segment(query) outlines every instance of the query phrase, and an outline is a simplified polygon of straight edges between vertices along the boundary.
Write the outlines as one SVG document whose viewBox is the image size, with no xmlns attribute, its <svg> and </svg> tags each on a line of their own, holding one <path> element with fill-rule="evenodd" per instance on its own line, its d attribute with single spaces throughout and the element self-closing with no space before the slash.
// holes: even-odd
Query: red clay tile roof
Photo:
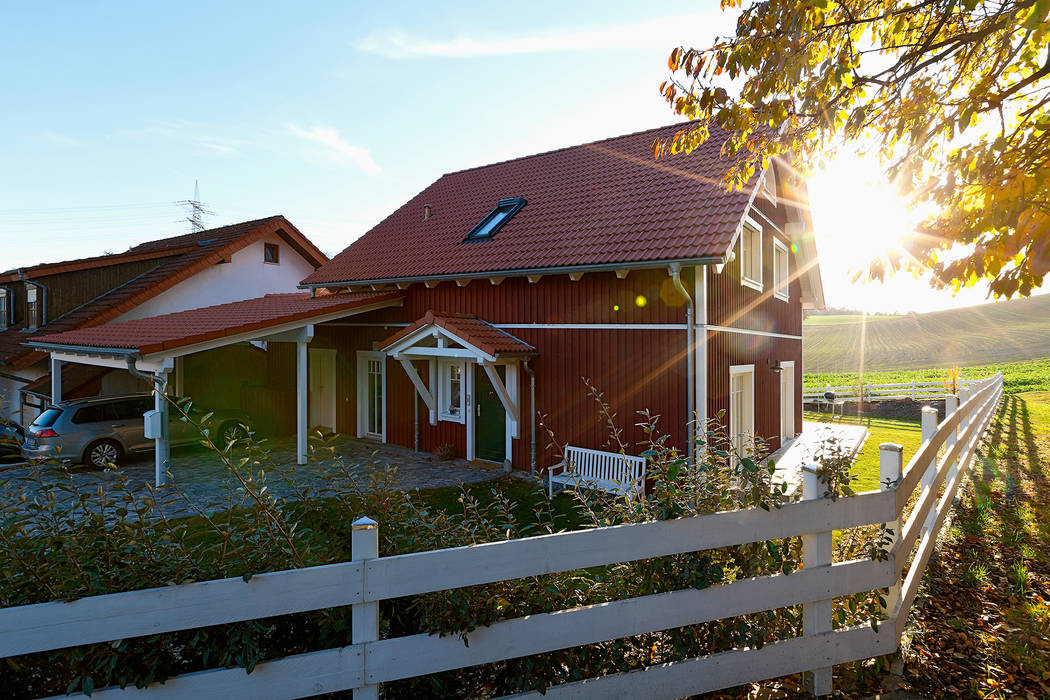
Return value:
<svg viewBox="0 0 1050 700">
<path fill-rule="evenodd" d="M 711 139 L 691 153 L 655 161 L 651 150 L 655 138 L 669 138 L 684 125 L 679 124 L 444 175 L 303 281 L 306 285 L 593 265 L 715 258 L 725 255 L 749 202 L 750 190 L 725 192 L 721 180 L 729 164 L 720 154 L 724 133 L 713 127 Z M 528 202 L 492 239 L 463 243 L 463 239 L 503 198 L 522 197 Z M 423 221 L 424 205 L 431 205 L 431 218 Z"/>
<path fill-rule="evenodd" d="M 378 348 L 383 350 L 425 326 L 433 325 L 442 328 L 471 345 L 494 357 L 505 354 L 520 355 L 532 355 L 537 354 L 534 347 L 485 321 L 469 314 L 439 313 L 428 310 L 425 315 L 410 326 L 403 329 L 379 343 Z"/>
<path fill-rule="evenodd" d="M 124 262 L 123 255 L 144 255 L 157 258 L 156 266 L 104 294 L 49 321 L 47 325 L 31 335 L 18 326 L 0 332 L 0 364 L 16 369 L 27 367 L 43 357 L 42 353 L 21 344 L 44 335 L 107 323 L 178 283 L 215 264 L 255 241 L 268 235 L 280 235 L 307 259 L 319 266 L 328 259 L 282 215 L 265 218 L 145 243 L 131 248 L 127 253 L 112 257 L 115 262 Z M 59 264 L 39 266 L 49 268 Z"/>
<path fill-rule="evenodd" d="M 400 300 L 405 294 L 395 291 L 324 295 L 312 298 L 307 294 L 273 294 L 241 301 L 53 334 L 34 336 L 33 342 L 67 346 L 135 350 L 144 355 L 216 339 L 269 328 L 296 321 L 306 320 L 339 311 L 344 311 Z"/>
</svg>

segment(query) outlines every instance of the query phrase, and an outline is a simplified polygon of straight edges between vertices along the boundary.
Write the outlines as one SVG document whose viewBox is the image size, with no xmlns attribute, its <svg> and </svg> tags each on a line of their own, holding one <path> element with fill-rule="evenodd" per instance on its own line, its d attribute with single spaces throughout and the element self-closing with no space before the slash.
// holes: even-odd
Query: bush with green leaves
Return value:
<svg viewBox="0 0 1050 700">
<path fill-rule="evenodd" d="M 200 505 L 182 491 L 176 478 L 163 487 L 134 486 L 118 472 L 100 476 L 87 488 L 62 465 L 37 465 L 4 482 L 0 511 L 0 608 L 221 578 L 236 577 L 350 560 L 351 522 L 364 515 L 378 520 L 381 557 L 582 528 L 683 517 L 741 508 L 777 508 L 792 499 L 784 485 L 774 482 L 772 466 L 722 449 L 729 442 L 716 419 L 697 440 L 695 465 L 668 441 L 656 416 L 638 416 L 645 438 L 642 445 L 626 445 L 600 392 L 592 390 L 614 442 L 626 453 L 640 453 L 647 458 L 648 495 L 633 501 L 579 488 L 549 500 L 539 485 L 519 501 L 497 486 L 481 497 L 479 488 L 463 489 L 454 507 L 440 507 L 423 494 L 398 490 L 395 467 L 347 464 L 338 458 L 333 436 L 311 439 L 311 462 L 325 461 L 325 488 L 318 494 L 296 481 L 299 468 L 276 463 L 268 443 L 253 435 L 227 445 L 215 445 L 202 425 L 202 444 L 213 452 L 227 479 L 212 504 Z M 473 631 L 500 620 L 681 589 L 703 588 L 743 578 L 795 570 L 800 564 L 800 541 L 794 538 L 598 567 L 408 597 L 380 603 L 380 637 L 425 633 L 457 635 L 468 645 Z M 343 607 L 13 657 L 0 662 L 0 687 L 29 698 L 114 685 L 140 687 L 184 673 L 210 668 L 240 666 L 250 670 L 267 659 L 350 644 L 350 607 Z M 745 646 L 756 647 L 800 632 L 798 606 L 386 684 L 387 697 L 498 695 Z M 195 510 L 194 516 L 176 518 L 166 515 L 176 505 Z M 274 485 L 289 496 L 274 496 Z M 185 406 L 175 408 L 188 421 Z"/>
</svg>

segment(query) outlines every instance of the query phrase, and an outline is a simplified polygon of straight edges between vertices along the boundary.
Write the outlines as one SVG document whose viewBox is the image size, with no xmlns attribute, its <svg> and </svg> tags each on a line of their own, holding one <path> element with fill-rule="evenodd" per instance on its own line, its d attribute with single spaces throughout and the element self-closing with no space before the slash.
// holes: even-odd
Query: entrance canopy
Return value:
<svg viewBox="0 0 1050 700">
<path fill-rule="evenodd" d="M 378 348 L 400 362 L 417 392 L 429 409 L 430 425 L 436 425 L 439 411 L 434 389 L 438 386 L 436 367 L 438 360 L 458 360 L 475 363 L 483 368 L 506 412 L 508 446 L 510 440 L 519 437 L 520 405 L 517 377 L 518 360 L 535 356 L 537 351 L 532 346 L 485 321 L 470 315 L 427 311 L 424 317 L 380 343 Z M 428 361 L 430 378 L 429 385 L 424 383 L 412 362 L 420 360 Z M 473 454 L 474 421 L 472 416 L 467 420 L 468 434 L 468 457 Z M 500 375 L 496 365 L 504 365 L 506 382 Z M 473 392 L 472 383 L 468 383 L 467 394 L 469 400 Z"/>
<path fill-rule="evenodd" d="M 299 464 L 305 464 L 307 439 L 307 344 L 312 339 L 314 324 L 403 304 L 404 293 L 394 291 L 320 295 L 315 297 L 304 293 L 273 294 L 252 299 L 36 337 L 26 345 L 51 353 L 51 403 L 61 402 L 64 362 L 127 370 L 137 375 L 150 374 L 157 387 L 164 387 L 178 357 L 248 341 L 297 342 L 297 423 Z M 158 393 L 155 409 L 165 417 L 160 421 L 162 436 L 157 438 L 157 483 L 161 484 L 169 462 L 167 431 L 167 401 Z"/>
</svg>

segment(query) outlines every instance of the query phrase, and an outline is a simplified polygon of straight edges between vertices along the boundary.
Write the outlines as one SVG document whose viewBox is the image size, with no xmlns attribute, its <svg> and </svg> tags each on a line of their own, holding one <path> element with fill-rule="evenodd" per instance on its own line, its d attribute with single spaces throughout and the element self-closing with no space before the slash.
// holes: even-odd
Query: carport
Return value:
<svg viewBox="0 0 1050 700">
<path fill-rule="evenodd" d="M 74 363 L 112 369 L 123 369 L 154 384 L 156 418 L 154 439 L 156 484 L 161 485 L 170 466 L 170 443 L 168 437 L 168 402 L 165 397 L 169 378 L 179 358 L 216 348 L 253 341 L 296 343 L 296 415 L 297 461 L 301 465 L 307 462 L 308 400 L 308 345 L 314 336 L 314 325 L 402 304 L 404 293 L 392 291 L 332 294 L 313 296 L 306 294 L 274 294 L 247 300 L 42 336 L 26 344 L 50 354 L 51 403 L 62 401 L 63 364 Z"/>
</svg>

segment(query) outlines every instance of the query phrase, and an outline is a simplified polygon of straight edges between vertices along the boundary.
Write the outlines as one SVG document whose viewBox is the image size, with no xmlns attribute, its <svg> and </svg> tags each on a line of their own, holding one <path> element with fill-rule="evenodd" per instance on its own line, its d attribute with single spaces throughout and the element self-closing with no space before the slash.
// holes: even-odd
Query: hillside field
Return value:
<svg viewBox="0 0 1050 700">
<path fill-rule="evenodd" d="M 930 313 L 901 316 L 870 316 L 866 319 L 843 315 L 807 318 L 804 327 L 804 371 L 807 375 L 828 373 L 853 374 L 863 369 L 864 373 L 892 370 L 983 366 L 1050 357 L 1050 294 L 1035 297 Z"/>
</svg>

